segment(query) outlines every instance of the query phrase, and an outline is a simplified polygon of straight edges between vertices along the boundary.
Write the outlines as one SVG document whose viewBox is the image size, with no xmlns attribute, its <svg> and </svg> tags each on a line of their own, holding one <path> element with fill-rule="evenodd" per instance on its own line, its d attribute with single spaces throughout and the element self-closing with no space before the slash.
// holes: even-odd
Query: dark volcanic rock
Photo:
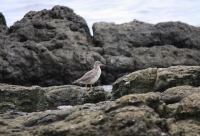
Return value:
<svg viewBox="0 0 200 136">
<path fill-rule="evenodd" d="M 94 41 L 94 45 L 103 48 L 104 52 L 103 56 L 106 60 L 108 68 L 107 69 L 110 78 L 107 79 L 107 82 L 112 82 L 123 75 L 137 70 L 146 68 L 151 67 L 168 67 L 174 65 L 200 65 L 200 28 L 191 26 L 184 23 L 178 22 L 173 22 L 159 23 L 155 25 L 137 21 L 131 22 L 118 25 L 113 23 L 106 23 L 102 22 L 93 24 Z"/>
<path fill-rule="evenodd" d="M 36 86 L 28 87 L 4 84 L 0 84 L 0 135 L 12 136 L 17 135 L 63 136 L 67 135 L 72 136 L 86 136 L 90 135 L 99 136 L 130 136 L 134 135 L 141 136 L 161 136 L 199 135 L 200 131 L 199 127 L 200 123 L 200 87 L 200 28 L 191 26 L 180 22 L 173 22 L 159 23 L 154 25 L 138 21 L 117 25 L 113 23 L 95 23 L 93 27 L 95 37 L 91 37 L 86 23 L 84 19 L 74 13 L 72 9 L 62 6 L 56 6 L 49 10 L 44 10 L 37 12 L 31 11 L 25 15 L 23 19 L 17 22 L 8 30 L 4 16 L 0 12 L 0 82 L 25 85 L 31 85 L 52 86 L 50 87 L 44 87 Z M 105 84 L 113 82 L 120 76 L 121 78 L 114 83 L 112 92 L 106 92 L 101 87 L 87 88 L 83 88 L 72 85 L 56 86 L 51 85 L 69 84 L 75 79 L 81 76 L 87 71 L 93 67 L 93 62 L 99 60 L 108 66 L 105 73 L 103 68 L 102 78 L 98 81 Z M 72 105 L 65 109 L 59 110 L 54 108 L 61 105 Z M 111 97 L 115 101 L 108 101 Z M 43 111 L 47 109 L 52 109 L 54 110 Z M 181 65 L 191 65 L 189 66 L 179 66 Z M 128 73 L 128 75 L 121 77 L 123 75 Z"/>
<path fill-rule="evenodd" d="M 65 40 L 68 44 L 75 44 L 84 46 L 88 46 L 88 45 L 90 41 L 90 35 L 89 30 L 85 21 L 83 18 L 75 14 L 72 9 L 62 6 L 56 6 L 51 9 L 50 11 L 45 9 L 41 11 L 37 12 L 31 11 L 25 15 L 23 19 L 19 21 L 17 21 L 12 27 L 11 25 L 10 31 L 11 35 L 16 35 L 19 42 L 24 42 L 28 40 L 32 40 L 36 42 L 50 41 L 53 40 Z M 51 46 L 56 46 L 54 45 L 50 45 L 49 49 Z M 72 40 L 76 38 L 76 41 Z M 71 42 L 76 42 L 74 43 Z M 51 48 L 54 49 L 53 47 Z"/>
<path fill-rule="evenodd" d="M 113 23 L 103 23 L 105 22 L 96 23 L 93 25 L 94 35 L 94 41 L 96 44 L 96 46 L 104 47 L 104 48 L 108 49 L 112 48 L 115 53 L 120 53 L 120 55 L 124 55 L 127 56 L 125 48 L 126 49 L 131 49 L 134 47 L 149 47 L 165 45 L 174 45 L 175 47 L 182 48 L 193 48 L 200 49 L 199 40 L 199 34 L 200 34 L 199 30 L 200 28 L 191 26 L 184 23 L 178 22 L 173 22 L 159 23 L 155 25 L 142 22 L 137 22 L 133 21 L 133 22 L 117 25 Z M 104 52 L 108 55 L 113 55 L 108 51 L 112 51 L 110 50 L 105 50 L 108 52 Z M 122 51 L 119 49 L 124 49 L 124 53 L 119 51 Z"/>
<path fill-rule="evenodd" d="M 0 25 L 2 25 L 6 26 L 6 22 L 5 18 L 1 12 L 0 13 Z"/>
<path fill-rule="evenodd" d="M 100 80 L 95 84 L 111 84 L 119 78 L 126 74 L 142 69 L 153 67 L 161 68 L 178 65 L 200 66 L 200 28 L 191 26 L 180 22 L 168 22 L 155 24 L 150 24 L 138 21 L 135 21 L 118 25 L 111 23 L 106 23 L 100 22 L 93 25 L 94 37 L 91 36 L 85 20 L 74 12 L 72 9 L 62 6 L 56 6 L 49 10 L 45 9 L 37 12 L 33 11 L 28 12 L 21 20 L 16 22 L 9 29 L 7 28 L 4 16 L 0 13 L 0 64 L 0 82 L 14 84 L 24 85 L 28 86 L 33 85 L 47 86 L 69 84 L 76 79 L 82 76 L 86 71 L 90 70 L 93 66 L 94 61 L 99 60 L 108 66 L 104 68 Z"/>
<path fill-rule="evenodd" d="M 4 45 L 3 47 L 6 37 L 6 36 L 8 33 L 8 27 L 6 26 L 6 22 L 5 18 L 1 12 L 0 13 L 0 49 L 4 48 Z M 0 80 L 2 77 L 1 76 L 1 72 L 0 75 Z M 1 54 L 0 55 L 0 60 L 1 58 Z M 0 52 L 1 53 L 1 50 Z"/>
<path fill-rule="evenodd" d="M 11 83 L 9 84 L 32 85 L 49 86 L 53 85 L 70 84 L 72 81 L 81 76 L 87 71 L 93 67 L 93 63 L 97 60 L 99 60 L 103 63 L 105 63 L 104 58 L 97 52 L 91 51 L 89 47 L 92 47 L 90 34 L 89 29 L 84 19 L 74 13 L 72 9 L 62 6 L 56 6 L 49 10 L 44 10 L 37 12 L 31 11 L 25 15 L 23 19 L 19 21 L 15 22 L 13 26 L 10 27 L 9 34 L 4 41 L 2 46 L 5 46 L 0 51 L 0 64 L 1 62 L 0 71 L 0 82 Z"/>
</svg>

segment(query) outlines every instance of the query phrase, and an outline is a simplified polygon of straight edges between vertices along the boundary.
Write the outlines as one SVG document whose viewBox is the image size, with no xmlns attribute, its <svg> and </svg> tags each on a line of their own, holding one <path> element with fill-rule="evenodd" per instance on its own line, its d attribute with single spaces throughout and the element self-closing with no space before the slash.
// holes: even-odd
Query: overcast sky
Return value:
<svg viewBox="0 0 200 136">
<path fill-rule="evenodd" d="M 154 23 L 169 21 L 180 21 L 196 26 L 200 26 L 200 0 L 1 0 L 0 8 L 0 12 L 2 12 L 6 19 L 7 25 L 9 27 L 17 21 L 22 19 L 25 14 L 30 11 L 39 11 L 43 9 L 52 9 L 52 7 L 56 5 L 60 5 L 69 7 L 73 9 L 75 13 L 83 17 L 86 21 L 91 29 L 93 23 L 102 21 L 105 22 L 113 22 L 119 24 L 132 21 L 135 19 L 146 22 L 156 24 Z"/>
</svg>

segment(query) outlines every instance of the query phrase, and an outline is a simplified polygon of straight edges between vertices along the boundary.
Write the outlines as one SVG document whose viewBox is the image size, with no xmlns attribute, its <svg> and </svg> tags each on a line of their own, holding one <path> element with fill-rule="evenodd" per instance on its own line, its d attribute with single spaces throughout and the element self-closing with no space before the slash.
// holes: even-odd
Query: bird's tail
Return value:
<svg viewBox="0 0 200 136">
<path fill-rule="evenodd" d="M 71 83 L 74 84 L 78 82 L 78 80 L 76 80 Z"/>
</svg>

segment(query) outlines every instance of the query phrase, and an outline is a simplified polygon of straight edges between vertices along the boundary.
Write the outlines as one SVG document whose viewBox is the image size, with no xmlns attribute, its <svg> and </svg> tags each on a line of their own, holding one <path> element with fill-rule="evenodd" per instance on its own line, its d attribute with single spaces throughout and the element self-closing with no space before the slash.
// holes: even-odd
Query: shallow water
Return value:
<svg viewBox="0 0 200 136">
<path fill-rule="evenodd" d="M 106 91 L 112 91 L 112 85 L 102 85 L 102 88 Z"/>
<path fill-rule="evenodd" d="M 59 106 L 56 108 L 61 110 L 62 109 L 68 109 L 74 107 L 70 105 L 60 105 L 62 106 Z"/>
</svg>

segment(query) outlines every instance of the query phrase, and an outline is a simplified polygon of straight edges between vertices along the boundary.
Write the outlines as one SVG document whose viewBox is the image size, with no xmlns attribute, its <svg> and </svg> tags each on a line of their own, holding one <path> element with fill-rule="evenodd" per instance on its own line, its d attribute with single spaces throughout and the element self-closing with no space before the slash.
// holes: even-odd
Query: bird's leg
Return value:
<svg viewBox="0 0 200 136">
<path fill-rule="evenodd" d="M 92 84 L 90 84 L 90 87 L 92 87 Z"/>
<path fill-rule="evenodd" d="M 87 88 L 87 84 L 85 84 L 86 89 Z"/>
</svg>

